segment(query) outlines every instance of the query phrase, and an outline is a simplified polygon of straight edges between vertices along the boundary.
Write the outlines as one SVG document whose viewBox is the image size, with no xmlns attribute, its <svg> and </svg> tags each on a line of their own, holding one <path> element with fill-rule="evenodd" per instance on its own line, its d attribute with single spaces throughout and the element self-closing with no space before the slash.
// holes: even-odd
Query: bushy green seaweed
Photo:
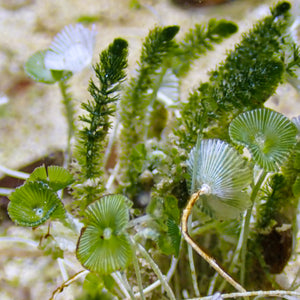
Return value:
<svg viewBox="0 0 300 300">
<path fill-rule="evenodd" d="M 71 137 L 76 130 L 73 162 L 70 167 L 74 175 L 56 168 L 47 173 L 44 168 L 36 169 L 24 185 L 11 195 L 10 213 L 16 223 L 26 226 L 38 226 L 52 219 L 67 219 L 66 224 L 79 234 L 76 253 L 78 259 L 85 268 L 99 274 L 89 273 L 83 285 L 84 291 L 83 299 L 98 297 L 144 299 L 147 292 L 152 300 L 164 297 L 159 289 L 152 287 L 161 284 L 169 300 L 181 299 L 183 291 L 187 291 L 191 297 L 232 290 L 227 283 L 247 296 L 245 287 L 267 289 L 272 285 L 272 273 L 281 273 L 292 252 L 292 231 L 296 232 L 296 211 L 299 200 L 299 118 L 292 121 L 281 114 L 265 108 L 264 104 L 282 82 L 296 80 L 300 62 L 299 49 L 288 33 L 291 23 L 290 4 L 284 0 L 272 7 L 270 15 L 257 22 L 218 66 L 210 72 L 208 81 L 199 83 L 186 99 L 180 99 L 181 82 L 190 70 L 193 62 L 237 31 L 237 25 L 230 21 L 212 19 L 206 24 L 197 24 L 184 35 L 182 40 L 176 39 L 179 26 L 154 27 L 144 41 L 136 72 L 126 83 L 128 42 L 118 37 L 102 52 L 93 68 L 96 78 L 91 79 L 88 90 L 92 98 L 82 103 L 83 113 L 79 116 L 78 128 L 73 118 L 75 114 L 72 99 L 68 92 L 67 78 L 54 79 L 55 72 L 44 68 L 44 53 L 40 52 L 31 58 L 26 66 L 27 73 L 37 80 L 47 83 L 59 82 L 67 110 L 69 129 L 69 154 Z M 264 245 L 273 237 L 274 250 L 281 237 L 287 238 L 283 248 L 287 256 L 280 261 L 280 268 L 272 265 L 273 257 Z M 72 212 L 78 219 L 71 217 L 56 194 L 57 190 L 71 187 Z M 300 296 L 290 291 L 278 291 L 272 296 L 289 295 Z M 26 222 L 27 213 L 31 214 L 34 222 Z M 204 260 L 194 257 L 191 246 Z M 220 261 L 228 274 L 219 267 L 215 259 Z M 221 275 L 214 275 L 207 262 Z M 19 202 L 26 208 L 24 214 L 19 208 Z M 201 248 L 200 244 L 210 251 L 211 257 Z M 266 296 L 270 295 L 259 291 L 255 295 Z M 25 199 L 30 196 L 30 207 Z M 111 131 L 114 118 L 116 127 Z M 111 170 L 106 169 L 109 159 Z M 64 285 L 52 294 L 63 290 Z M 217 293 L 213 299 L 221 299 Z M 157 280 L 152 286 L 148 283 Z"/>
</svg>

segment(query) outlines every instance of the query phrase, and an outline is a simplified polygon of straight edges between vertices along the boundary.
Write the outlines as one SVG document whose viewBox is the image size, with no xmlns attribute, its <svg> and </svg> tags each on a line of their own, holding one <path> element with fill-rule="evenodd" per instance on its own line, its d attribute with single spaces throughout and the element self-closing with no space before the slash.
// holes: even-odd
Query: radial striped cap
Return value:
<svg viewBox="0 0 300 300">
<path fill-rule="evenodd" d="M 128 236 L 125 232 L 125 229 L 129 220 L 129 214 L 127 202 L 127 198 L 121 195 L 109 195 L 103 197 L 100 199 L 89 205 L 86 211 L 86 227 L 83 228 L 77 246 L 77 258 L 86 269 L 102 274 L 109 274 L 125 267 L 131 259 L 132 251 L 131 244 Z"/>
<path fill-rule="evenodd" d="M 258 109 L 243 113 L 236 117 L 231 123 L 229 129 L 230 138 L 236 143 L 245 146 L 250 152 L 255 163 L 265 170 L 270 172 L 274 171 L 278 171 L 280 167 L 288 157 L 296 142 L 297 127 L 286 117 L 278 112 L 263 108 L 265 109 Z"/>
</svg>

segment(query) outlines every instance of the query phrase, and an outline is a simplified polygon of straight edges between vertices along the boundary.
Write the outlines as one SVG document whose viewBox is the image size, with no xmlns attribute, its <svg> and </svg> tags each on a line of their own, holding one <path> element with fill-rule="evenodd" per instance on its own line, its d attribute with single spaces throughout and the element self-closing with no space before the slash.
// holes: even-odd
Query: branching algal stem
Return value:
<svg viewBox="0 0 300 300">
<path fill-rule="evenodd" d="M 191 213 L 193 207 L 196 201 L 199 197 L 199 196 L 203 195 L 207 193 L 207 191 L 206 187 L 204 187 L 192 195 L 186 207 L 183 212 L 182 218 L 181 219 L 182 233 L 187 243 L 192 246 L 195 251 L 206 261 L 208 262 L 210 266 L 216 270 L 224 279 L 240 292 L 246 292 L 246 290 L 222 269 L 213 258 L 206 254 L 194 241 L 190 236 L 188 232 L 188 219 Z"/>
</svg>

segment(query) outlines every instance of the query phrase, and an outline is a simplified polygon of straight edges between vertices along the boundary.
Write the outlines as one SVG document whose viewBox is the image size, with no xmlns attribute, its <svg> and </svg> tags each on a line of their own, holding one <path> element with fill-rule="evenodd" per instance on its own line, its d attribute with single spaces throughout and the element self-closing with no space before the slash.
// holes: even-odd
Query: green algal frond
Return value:
<svg viewBox="0 0 300 300">
<path fill-rule="evenodd" d="M 143 122 L 147 113 L 147 108 L 150 104 L 151 100 L 151 94 L 149 97 L 148 90 L 151 89 L 157 92 L 158 88 L 154 88 L 155 81 L 162 81 L 163 77 L 157 75 L 167 71 L 160 69 L 166 58 L 170 52 L 174 51 L 175 44 L 172 40 L 178 31 L 179 30 L 178 26 L 164 27 L 166 28 L 157 27 L 152 30 L 144 42 L 136 77 L 132 78 L 127 89 L 124 97 L 121 102 L 121 119 L 123 126 L 122 136 L 127 138 L 123 141 L 126 148 L 125 152 L 144 138 L 144 132 L 146 129 Z"/>
<path fill-rule="evenodd" d="M 100 54 L 100 62 L 94 66 L 94 70 L 99 83 L 90 80 L 89 91 L 93 99 L 82 104 L 82 108 L 87 112 L 79 117 L 84 127 L 77 133 L 77 142 L 75 156 L 78 162 L 80 168 L 77 183 L 82 184 L 77 186 L 79 193 L 81 189 L 81 197 L 86 198 L 87 204 L 96 198 L 100 191 L 104 189 L 100 185 L 99 179 L 103 173 L 102 158 L 102 151 L 106 144 L 106 137 L 111 126 L 111 122 L 110 117 L 114 115 L 115 109 L 115 104 L 119 99 L 118 91 L 120 90 L 120 86 L 126 75 L 124 70 L 127 66 L 127 49 L 128 45 L 126 41 L 122 39 L 115 39 L 109 47 Z"/>
<path fill-rule="evenodd" d="M 8 206 L 8 213 L 11 219 L 17 224 L 23 226 L 36 227 L 46 222 L 49 218 L 54 219 L 59 219 L 61 220 L 65 218 L 65 210 L 63 205 L 61 201 L 58 197 L 56 193 L 46 184 L 42 182 L 36 181 L 29 181 L 24 184 L 16 189 L 10 196 L 10 202 Z"/>
<path fill-rule="evenodd" d="M 197 24 L 191 29 L 186 33 L 176 52 L 176 57 L 178 60 L 178 65 L 175 69 L 178 75 L 183 75 L 188 72 L 193 61 L 197 59 L 204 54 L 209 50 L 213 50 L 214 48 L 213 44 L 217 44 L 221 43 L 224 39 L 229 37 L 233 34 L 237 32 L 238 28 L 236 24 L 230 21 L 224 20 L 220 20 L 212 19 L 206 24 Z"/>
<path fill-rule="evenodd" d="M 151 31 L 144 41 L 136 77 L 132 78 L 128 86 L 125 94 L 121 102 L 120 112 L 122 125 L 121 138 L 121 164 L 122 168 L 126 169 L 123 180 L 126 185 L 129 178 L 138 178 L 139 174 L 132 164 L 130 158 L 135 149 L 139 144 L 143 144 L 148 137 L 149 129 L 149 125 L 151 121 L 151 111 L 157 98 L 157 94 L 167 70 L 166 62 L 172 57 L 176 45 L 173 39 L 179 30 L 179 26 L 171 26 L 167 27 L 156 27 Z"/>
<path fill-rule="evenodd" d="M 168 232 L 168 238 L 170 238 L 175 254 L 176 257 L 178 257 L 180 248 L 181 237 L 181 233 L 178 225 L 173 219 L 169 219 L 167 220 Z"/>
<path fill-rule="evenodd" d="M 69 171 L 62 167 L 53 165 L 48 167 L 47 169 L 45 165 L 38 167 L 30 174 L 30 176 L 27 181 L 34 182 L 41 182 L 47 185 L 55 192 L 65 188 L 74 182 L 74 179 L 72 175 Z"/>
<path fill-rule="evenodd" d="M 26 62 L 24 66 L 24 69 L 26 73 L 29 77 L 35 81 L 49 84 L 53 84 L 57 82 L 57 80 L 53 75 L 53 71 L 46 68 L 44 62 L 45 55 L 47 51 L 48 50 L 42 50 L 35 53 L 31 56 L 29 58 Z"/>
<path fill-rule="evenodd" d="M 286 67 L 286 71 L 289 75 L 293 77 L 297 77 L 297 75 L 295 73 L 298 67 L 299 69 L 300 65 L 300 50 L 298 46 L 294 43 L 292 43 L 291 46 L 290 54 L 285 59 Z"/>
<path fill-rule="evenodd" d="M 282 60 L 285 62 L 285 76 L 288 83 L 290 83 L 299 93 L 300 89 L 299 71 L 300 65 L 300 50 L 298 45 L 294 43 L 291 43 L 290 47 L 286 50 L 286 53 L 282 56 Z"/>
<path fill-rule="evenodd" d="M 229 133 L 230 137 L 234 143 L 245 146 L 250 151 L 253 161 L 262 168 L 269 172 L 279 171 L 279 169 L 287 159 L 292 151 L 296 143 L 297 127 L 288 118 L 281 114 L 270 109 L 260 108 L 261 109 L 252 110 L 238 115 L 231 123 L 229 127 Z"/>
<path fill-rule="evenodd" d="M 82 229 L 80 237 L 78 241 L 76 254 L 78 259 L 85 268 L 100 274 L 109 274 L 127 266 L 131 259 L 132 251 L 130 240 L 125 230 L 129 220 L 128 200 L 122 195 L 107 195 L 89 205 L 86 210 L 86 226 Z"/>
<path fill-rule="evenodd" d="M 205 83 L 201 83 L 197 90 L 192 93 L 183 109 L 181 122 L 183 126 L 180 135 L 183 139 L 183 143 L 184 147 L 190 148 L 191 144 L 195 144 L 198 133 L 203 133 L 205 137 L 217 137 L 223 139 L 228 139 L 226 127 L 234 116 L 241 112 L 252 109 L 262 107 L 264 103 L 275 91 L 280 82 L 282 81 L 285 68 L 284 62 L 280 58 L 283 51 L 285 40 L 286 30 L 290 23 L 290 16 L 289 11 L 291 5 L 287 2 L 281 2 L 271 10 L 271 15 L 266 17 L 257 23 L 252 30 L 243 36 L 242 40 L 220 65 L 216 70 L 210 72 L 209 82 Z"/>
</svg>

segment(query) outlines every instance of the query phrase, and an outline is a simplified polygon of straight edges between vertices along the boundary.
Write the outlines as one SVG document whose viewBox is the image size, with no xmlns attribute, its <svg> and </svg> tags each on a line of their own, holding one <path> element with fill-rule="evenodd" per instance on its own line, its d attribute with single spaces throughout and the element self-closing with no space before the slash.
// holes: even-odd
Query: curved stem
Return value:
<svg viewBox="0 0 300 300">
<path fill-rule="evenodd" d="M 175 258 L 173 255 L 172 258 L 171 264 L 166 276 L 167 282 L 169 282 L 174 274 L 177 266 L 178 260 L 178 258 Z"/>
<path fill-rule="evenodd" d="M 5 166 L 0 165 L 0 171 L 9 176 L 20 179 L 25 180 L 28 178 L 29 178 L 30 174 L 24 172 L 18 171 L 4 167 Z"/>
<path fill-rule="evenodd" d="M 33 240 L 28 239 L 20 237 L 13 237 L 5 236 L 1 236 L 0 238 L 0 242 L 5 242 L 5 243 L 9 242 L 18 243 L 23 243 L 37 248 L 39 245 L 39 243 Z"/>
<path fill-rule="evenodd" d="M 192 209 L 196 201 L 199 197 L 199 196 L 207 193 L 207 189 L 204 187 L 192 195 L 186 207 L 183 212 L 182 219 L 181 217 L 182 231 L 183 235 L 188 244 L 192 246 L 197 253 L 206 261 L 208 262 L 210 266 L 216 270 L 224 279 L 240 292 L 246 292 L 246 290 L 222 269 L 213 258 L 206 254 L 194 241 L 189 235 L 188 232 L 188 219 Z"/>
<path fill-rule="evenodd" d="M 79 278 L 84 276 L 88 274 L 90 272 L 87 270 L 83 270 L 77 273 L 73 276 L 71 277 L 55 290 L 52 294 L 51 298 L 48 300 L 54 300 L 58 294 L 62 292 L 65 288 L 71 284 Z"/>
<path fill-rule="evenodd" d="M 64 281 L 67 281 L 69 276 L 68 275 L 67 271 L 64 264 L 64 260 L 60 258 L 57 258 L 57 261 L 61 274 Z"/>
</svg>

